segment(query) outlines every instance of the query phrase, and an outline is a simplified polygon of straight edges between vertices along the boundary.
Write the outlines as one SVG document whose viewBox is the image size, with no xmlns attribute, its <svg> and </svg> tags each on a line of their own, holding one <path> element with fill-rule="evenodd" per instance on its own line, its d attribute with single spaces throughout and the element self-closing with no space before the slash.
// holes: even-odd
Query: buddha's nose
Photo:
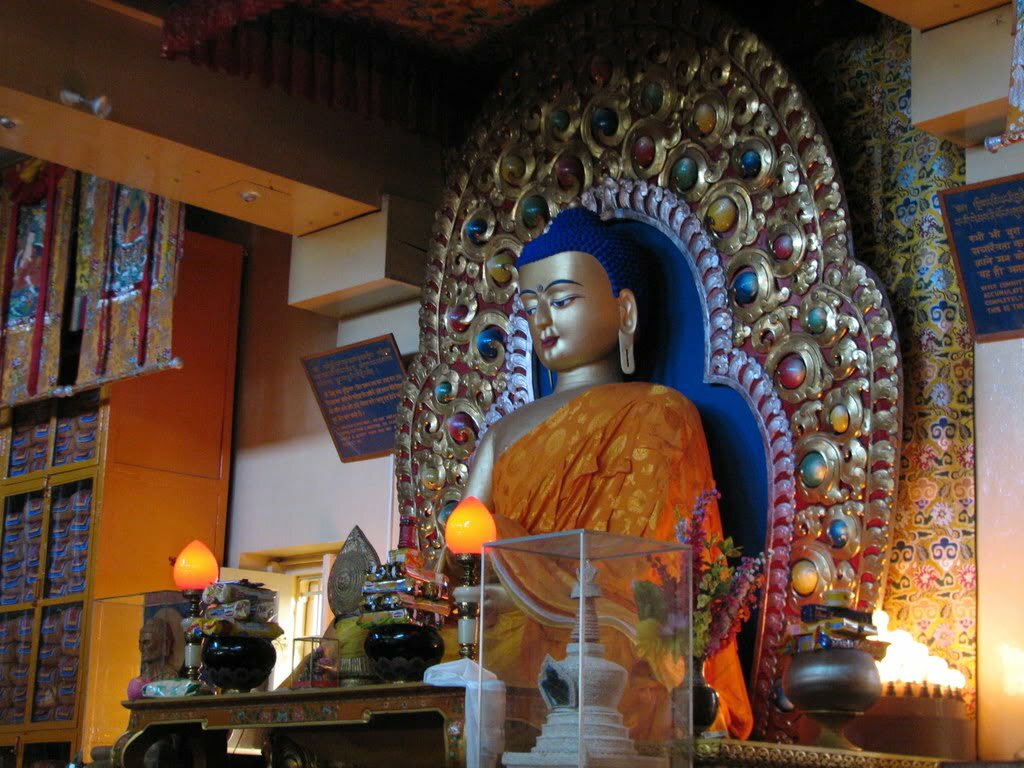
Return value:
<svg viewBox="0 0 1024 768">
<path fill-rule="evenodd" d="M 535 327 L 539 328 L 545 328 L 549 326 L 551 322 L 551 315 L 548 306 L 543 302 L 539 302 L 533 317 Z"/>
</svg>

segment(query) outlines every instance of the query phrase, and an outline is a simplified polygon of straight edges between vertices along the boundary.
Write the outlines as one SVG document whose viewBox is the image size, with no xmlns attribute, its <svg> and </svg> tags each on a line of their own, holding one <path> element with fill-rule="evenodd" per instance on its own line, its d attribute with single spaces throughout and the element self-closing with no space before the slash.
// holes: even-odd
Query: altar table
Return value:
<svg viewBox="0 0 1024 768">
<path fill-rule="evenodd" d="M 401 765 L 405 768 L 463 768 L 465 752 L 464 731 L 464 689 L 411 683 L 342 688 L 285 690 L 271 692 L 138 700 L 123 703 L 130 713 L 128 730 L 118 741 L 113 750 L 114 765 L 123 768 L 142 768 L 146 748 L 162 738 L 176 733 L 191 751 L 193 768 L 222 768 L 226 763 L 227 739 L 231 729 L 263 729 L 266 736 L 278 740 L 277 749 L 292 750 L 287 761 L 297 765 L 317 765 L 316 760 L 303 761 L 304 755 L 337 754 L 354 765 L 379 766 Z M 940 759 L 722 739 L 697 741 L 693 765 L 730 768 L 941 768 Z M 543 723 L 546 712 L 536 691 L 512 689 L 507 697 L 508 718 L 528 723 Z"/>
</svg>

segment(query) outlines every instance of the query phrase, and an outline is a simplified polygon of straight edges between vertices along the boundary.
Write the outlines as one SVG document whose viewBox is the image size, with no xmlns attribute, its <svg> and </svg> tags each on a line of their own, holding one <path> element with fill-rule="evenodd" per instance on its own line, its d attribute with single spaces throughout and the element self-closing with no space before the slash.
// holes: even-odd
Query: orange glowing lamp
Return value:
<svg viewBox="0 0 1024 768">
<path fill-rule="evenodd" d="M 216 581 L 219 573 L 219 568 L 216 558 L 209 548 L 201 540 L 193 540 L 180 552 L 175 561 L 173 569 L 173 576 L 175 584 L 179 590 L 202 590 Z"/>
<path fill-rule="evenodd" d="M 492 541 L 497 538 L 495 522 L 490 511 L 477 497 L 469 496 L 462 500 L 453 511 L 446 524 L 445 533 L 446 542 L 449 550 L 456 555 L 479 555 L 485 543 Z"/>
</svg>

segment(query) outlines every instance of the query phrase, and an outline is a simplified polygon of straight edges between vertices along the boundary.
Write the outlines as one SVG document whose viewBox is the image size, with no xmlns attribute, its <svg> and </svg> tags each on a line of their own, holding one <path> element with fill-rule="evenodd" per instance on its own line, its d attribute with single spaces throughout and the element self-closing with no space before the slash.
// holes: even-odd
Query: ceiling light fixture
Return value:
<svg viewBox="0 0 1024 768">
<path fill-rule="evenodd" d="M 250 189 L 240 191 L 239 195 L 244 203 L 252 203 L 256 201 L 261 197 L 258 191 Z"/>
<path fill-rule="evenodd" d="M 90 100 L 81 94 L 68 89 L 63 89 L 59 95 L 59 101 L 64 105 L 84 109 L 100 119 L 106 119 L 110 114 L 112 110 L 112 105 L 110 99 L 105 95 L 100 95 Z"/>
<path fill-rule="evenodd" d="M 5 115 L 0 115 L 0 127 L 5 129 L 10 130 L 15 128 L 17 124 L 13 119 Z"/>
</svg>

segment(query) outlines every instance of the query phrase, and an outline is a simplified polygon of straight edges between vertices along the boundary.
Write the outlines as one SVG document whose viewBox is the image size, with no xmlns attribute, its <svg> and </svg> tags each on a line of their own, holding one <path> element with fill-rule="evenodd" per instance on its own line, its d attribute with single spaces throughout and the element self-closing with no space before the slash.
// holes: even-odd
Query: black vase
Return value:
<svg viewBox="0 0 1024 768">
<path fill-rule="evenodd" d="M 717 691 L 705 680 L 703 659 L 694 659 L 694 671 L 692 683 L 692 697 L 693 703 L 692 716 L 695 735 L 699 736 L 709 729 L 717 717 L 719 706 L 719 697 Z"/>
<path fill-rule="evenodd" d="M 248 691 L 264 682 L 274 667 L 276 659 L 276 651 L 272 642 L 265 638 L 237 637 L 219 637 L 209 636 L 204 639 L 202 653 L 203 666 L 210 681 L 219 688 L 227 690 Z"/>
<path fill-rule="evenodd" d="M 390 624 L 371 628 L 364 643 L 364 650 L 379 677 L 387 682 L 410 682 L 422 680 L 425 670 L 441 660 L 444 650 L 444 643 L 439 633 L 432 627 L 413 624 Z"/>
</svg>

